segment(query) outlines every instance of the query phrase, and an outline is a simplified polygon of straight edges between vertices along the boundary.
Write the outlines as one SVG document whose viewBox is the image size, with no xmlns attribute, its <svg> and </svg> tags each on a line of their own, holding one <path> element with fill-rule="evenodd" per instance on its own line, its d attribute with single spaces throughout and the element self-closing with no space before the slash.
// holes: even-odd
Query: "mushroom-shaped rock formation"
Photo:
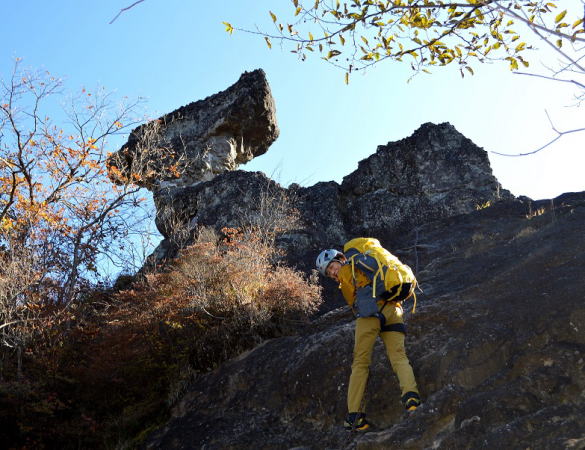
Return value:
<svg viewBox="0 0 585 450">
<path fill-rule="evenodd" d="M 116 184 L 130 180 L 155 192 L 166 187 L 185 187 L 211 180 L 215 175 L 236 169 L 239 165 L 265 153 L 279 135 L 274 102 L 264 71 L 260 69 L 250 72 L 245 72 L 238 81 L 227 89 L 204 99 L 191 103 L 133 130 L 126 144 L 108 159 L 109 176 Z"/>
</svg>

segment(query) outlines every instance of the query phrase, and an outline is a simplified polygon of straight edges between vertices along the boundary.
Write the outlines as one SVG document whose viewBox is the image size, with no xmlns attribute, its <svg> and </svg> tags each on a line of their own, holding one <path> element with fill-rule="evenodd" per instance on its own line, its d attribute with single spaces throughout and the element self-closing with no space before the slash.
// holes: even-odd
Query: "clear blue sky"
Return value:
<svg viewBox="0 0 585 450">
<path fill-rule="evenodd" d="M 545 114 L 547 108 L 559 129 L 585 126 L 584 108 L 571 108 L 573 89 L 559 83 L 511 74 L 504 65 L 476 67 L 476 76 L 461 79 L 457 72 L 437 69 L 433 75 L 422 74 L 408 84 L 409 68 L 398 64 L 383 64 L 363 75 L 353 76 L 349 87 L 343 83 L 343 73 L 317 58 L 301 63 L 287 49 L 281 50 L 276 42 L 270 51 L 261 38 L 236 32 L 231 36 L 225 33 L 222 21 L 249 28 L 262 27 L 269 30 L 272 24 L 267 12 L 289 10 L 288 2 L 279 2 L 282 10 L 275 10 L 274 0 L 218 0 L 211 2 L 147 0 L 119 17 L 113 25 L 107 24 L 121 8 L 130 5 L 134 0 L 60 0 L 53 2 L 34 0 L 11 2 L 5 0 L 0 3 L 0 73 L 5 77 L 11 70 L 14 56 L 23 58 L 25 66 L 45 69 L 66 79 L 66 87 L 71 90 L 102 85 L 122 96 L 147 97 L 149 113 L 153 117 L 222 90 L 236 81 L 244 70 L 264 68 L 276 102 L 281 135 L 268 152 L 242 168 L 263 171 L 285 185 L 296 182 L 306 186 L 321 181 L 340 180 L 356 168 L 358 162 L 373 153 L 378 145 L 407 137 L 424 122 L 449 122 L 478 145 L 489 151 L 517 153 L 533 150 L 554 136 Z M 526 195 L 536 199 L 553 197 L 566 191 L 585 191 L 585 134 L 565 138 L 537 155 L 519 158 L 508 158 L 490 155 L 493 171 L 503 185 L 517 195 Z M 530 58 L 534 67 L 540 67 L 538 54 Z"/>
</svg>

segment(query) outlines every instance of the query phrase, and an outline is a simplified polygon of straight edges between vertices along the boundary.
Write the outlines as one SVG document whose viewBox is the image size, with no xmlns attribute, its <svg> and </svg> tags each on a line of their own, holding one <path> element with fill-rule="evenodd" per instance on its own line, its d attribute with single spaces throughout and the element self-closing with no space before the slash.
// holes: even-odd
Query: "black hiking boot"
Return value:
<svg viewBox="0 0 585 450">
<path fill-rule="evenodd" d="M 355 413 L 349 413 L 345 420 L 344 424 L 344 428 L 349 431 L 363 432 L 369 429 L 370 425 L 367 421 L 365 413 L 353 412 Z"/>
<path fill-rule="evenodd" d="M 403 395 L 401 399 L 403 403 L 406 410 L 406 411 L 411 412 L 415 411 L 420 405 L 421 403 L 420 397 L 418 393 L 414 392 L 407 392 L 407 393 Z"/>
</svg>

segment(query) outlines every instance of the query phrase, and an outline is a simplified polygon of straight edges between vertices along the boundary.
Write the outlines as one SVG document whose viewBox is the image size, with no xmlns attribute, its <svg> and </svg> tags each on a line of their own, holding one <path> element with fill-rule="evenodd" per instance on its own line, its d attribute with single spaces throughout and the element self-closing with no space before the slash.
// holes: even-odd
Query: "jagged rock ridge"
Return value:
<svg viewBox="0 0 585 450">
<path fill-rule="evenodd" d="M 408 138 L 379 147 L 374 154 L 359 163 L 357 170 L 344 178 L 342 183 L 322 182 L 307 188 L 293 185 L 286 190 L 260 173 L 237 171 L 222 174 L 209 181 L 192 187 L 160 190 L 154 194 L 158 209 L 157 224 L 164 237 L 169 237 L 167 217 L 175 219 L 178 215 L 191 225 L 205 225 L 217 228 L 240 225 L 242 216 L 259 213 L 258 199 L 265 192 L 290 198 L 293 206 L 299 210 L 301 218 L 300 227 L 280 236 L 280 244 L 288 250 L 290 262 L 304 269 L 308 269 L 320 248 L 339 246 L 353 235 L 372 234 L 389 244 L 394 244 L 399 233 L 432 220 L 472 211 L 478 206 L 513 197 L 508 191 L 502 188 L 492 173 L 486 152 L 461 134 L 450 124 L 428 124 L 423 125 Z M 156 254 L 159 259 L 174 254 L 168 239 L 162 242 Z"/>
</svg>

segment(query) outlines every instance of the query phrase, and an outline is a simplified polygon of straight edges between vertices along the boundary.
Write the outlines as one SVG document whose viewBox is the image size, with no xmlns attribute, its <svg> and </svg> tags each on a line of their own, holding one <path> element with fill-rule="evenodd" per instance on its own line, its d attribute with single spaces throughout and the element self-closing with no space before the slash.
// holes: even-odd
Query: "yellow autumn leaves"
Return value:
<svg viewBox="0 0 585 450">
<path fill-rule="evenodd" d="M 292 8 L 287 21 L 281 21 L 275 12 L 267 11 L 277 33 L 260 32 L 270 49 L 276 40 L 291 46 L 291 52 L 303 60 L 311 53 L 319 54 L 322 59 L 346 72 L 345 82 L 353 71 L 363 69 L 384 60 L 402 61 L 405 56 L 414 71 L 427 71 L 434 66 L 457 65 L 462 73 L 473 73 L 472 64 L 496 60 L 508 61 L 510 69 L 517 70 L 521 65 L 527 67 L 529 63 L 524 55 L 533 48 L 520 35 L 518 25 L 523 23 L 539 33 L 556 36 L 556 44 L 559 48 L 566 42 L 584 41 L 583 17 L 569 21 L 569 9 L 556 12 L 562 1 L 510 3 L 469 0 L 465 2 L 452 2 L 401 0 L 357 0 L 328 2 L 292 0 Z M 224 21 L 227 32 L 231 34 L 235 27 Z M 257 35 L 259 31 L 248 31 Z"/>
</svg>

